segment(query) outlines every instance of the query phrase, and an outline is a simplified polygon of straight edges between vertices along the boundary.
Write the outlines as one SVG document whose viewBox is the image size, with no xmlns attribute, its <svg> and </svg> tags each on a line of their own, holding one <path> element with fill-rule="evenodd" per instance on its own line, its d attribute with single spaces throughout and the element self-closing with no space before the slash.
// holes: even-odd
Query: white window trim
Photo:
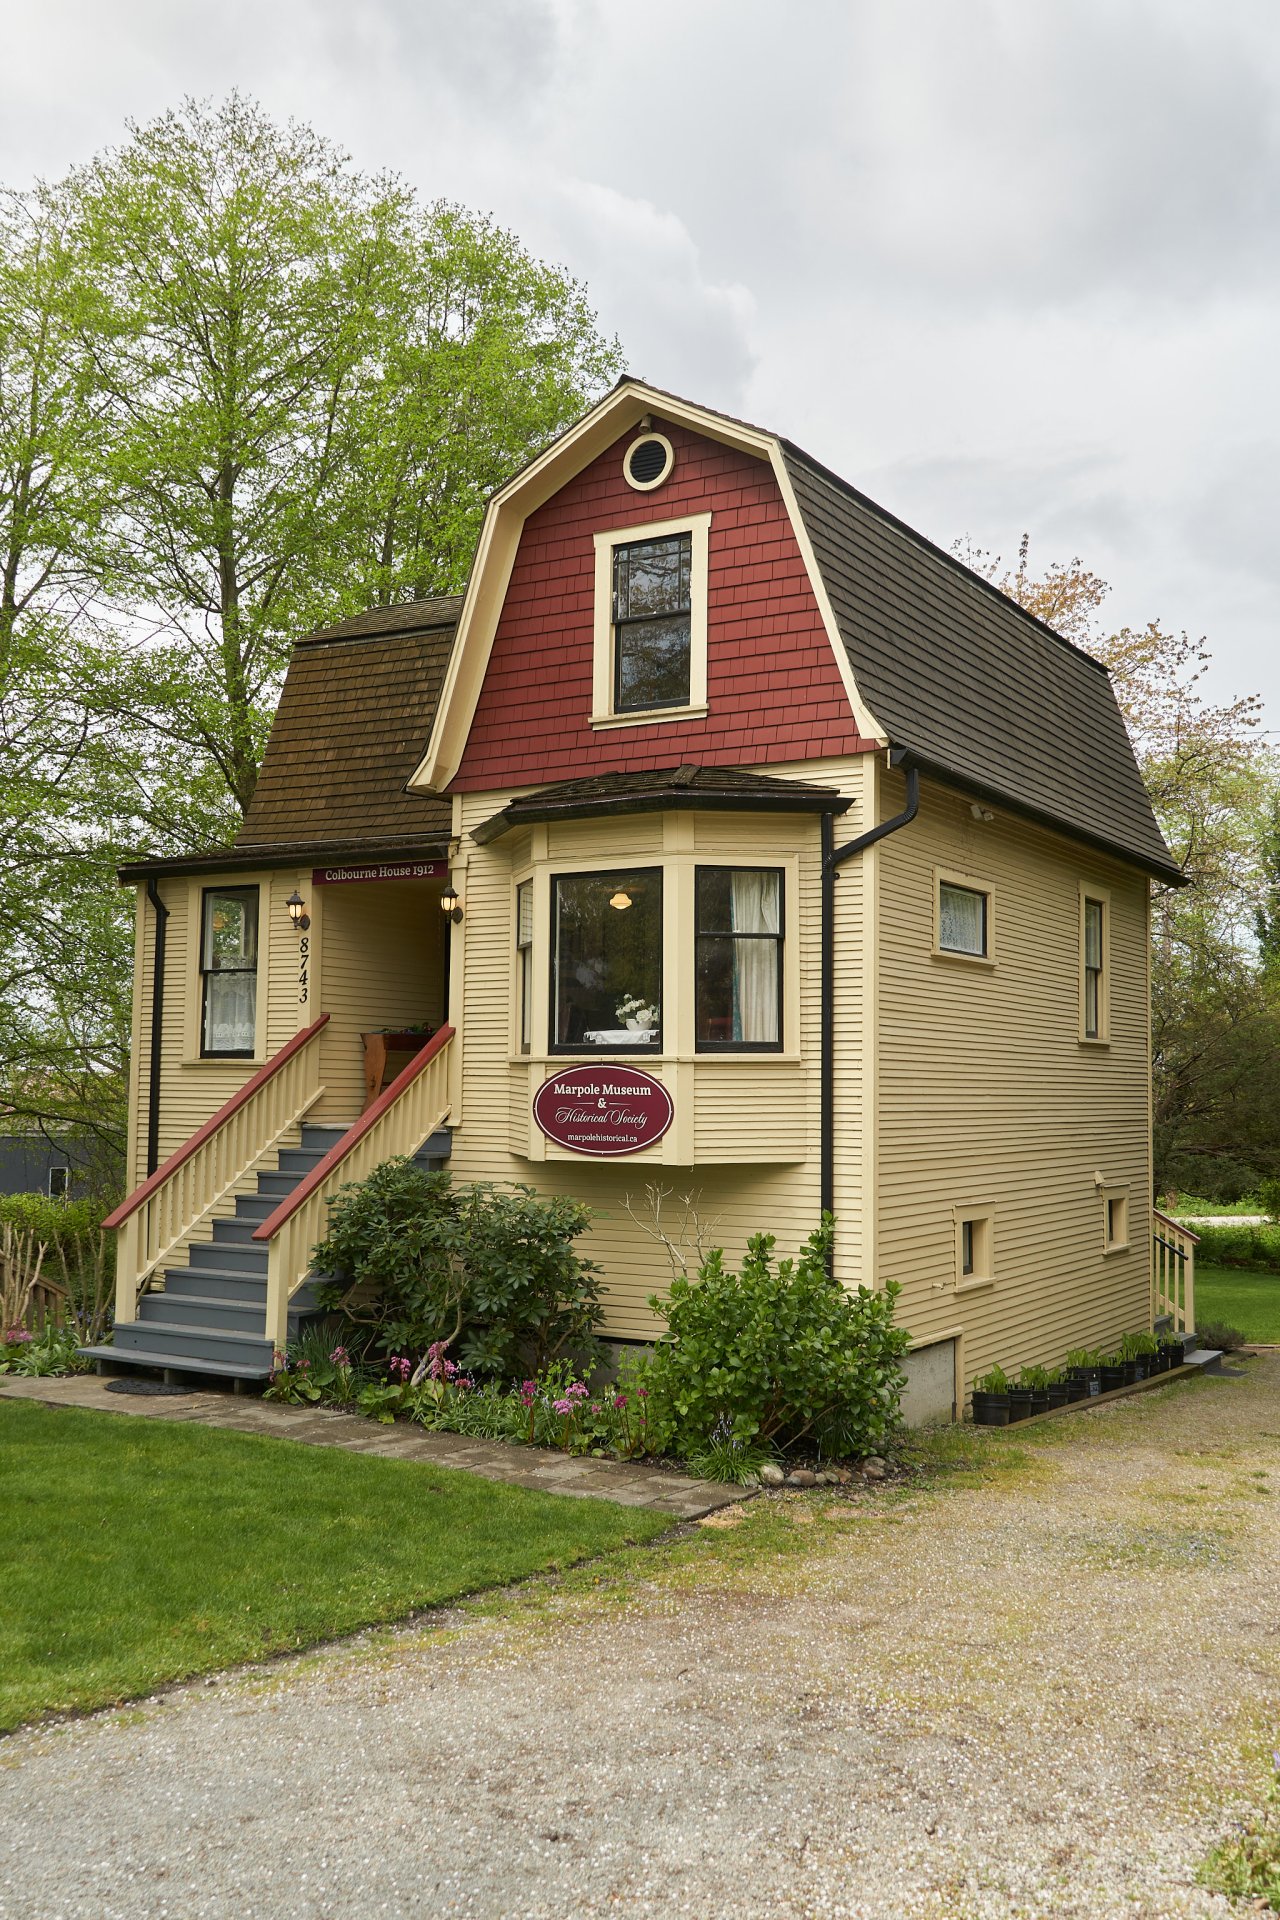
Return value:
<svg viewBox="0 0 1280 1920">
<path fill-rule="evenodd" d="M 1079 1013 L 1078 1039 L 1081 1046 L 1089 1048 L 1108 1048 L 1111 1040 L 1111 895 L 1108 889 L 1081 881 L 1078 886 L 1078 985 Z M 1099 986 L 1098 1033 L 1093 1035 L 1086 1034 L 1085 919 L 1085 903 L 1091 900 L 1102 905 L 1102 966 Z"/>
<path fill-rule="evenodd" d="M 992 883 L 975 875 L 935 866 L 932 877 L 933 897 L 933 940 L 931 955 L 932 959 L 945 963 L 990 970 L 996 967 L 996 927 L 995 892 Z M 986 953 L 981 955 L 964 953 L 941 947 L 941 888 L 944 883 L 984 895 L 986 900 Z"/>
<path fill-rule="evenodd" d="M 1104 1256 L 1131 1251 L 1130 1192 L 1128 1186 L 1110 1186 L 1099 1189 L 1102 1206 L 1102 1228 Z M 1119 1240 L 1111 1240 L 1110 1235 L 1110 1205 L 1119 1199 L 1124 1204 L 1124 1238 Z"/>
<path fill-rule="evenodd" d="M 605 530 L 594 534 L 595 554 L 592 727 L 656 724 L 703 716 L 707 710 L 707 617 L 710 511 L 679 518 Z M 617 714 L 614 710 L 613 549 L 635 541 L 664 538 L 683 533 L 691 535 L 690 598 L 690 683 L 688 704 L 678 708 L 665 707 L 647 712 Z"/>
<path fill-rule="evenodd" d="M 784 876 L 784 937 L 782 945 L 784 1047 L 780 1050 L 697 1050 L 694 1033 L 696 923 L 694 874 L 697 866 L 752 866 L 750 857 L 708 849 L 685 853 L 658 852 L 616 857 L 539 855 L 512 871 L 510 890 L 511 964 L 508 1055 L 510 1065 L 539 1065 L 550 1071 L 576 1057 L 586 1061 L 598 1056 L 588 1049 L 578 1056 L 550 1050 L 550 1032 L 552 876 L 640 868 L 660 868 L 663 875 L 663 1038 L 661 1050 L 626 1056 L 631 1064 L 687 1062 L 715 1069 L 727 1063 L 748 1063 L 769 1071 L 776 1065 L 795 1065 L 802 1062 L 800 940 L 796 932 L 800 894 L 800 861 L 797 855 L 771 856 L 758 864 L 781 870 Z M 515 943 L 516 886 L 527 878 L 534 881 L 533 1018 L 530 1053 L 520 1052 L 518 978 Z"/>
<path fill-rule="evenodd" d="M 960 1294 L 991 1288 L 995 1283 L 995 1208 L 989 1204 L 956 1205 L 953 1209 L 955 1273 L 954 1292 Z M 967 1275 L 963 1272 L 963 1227 L 966 1222 L 981 1224 L 985 1230 L 982 1236 L 984 1258 L 982 1271 Z"/>
</svg>

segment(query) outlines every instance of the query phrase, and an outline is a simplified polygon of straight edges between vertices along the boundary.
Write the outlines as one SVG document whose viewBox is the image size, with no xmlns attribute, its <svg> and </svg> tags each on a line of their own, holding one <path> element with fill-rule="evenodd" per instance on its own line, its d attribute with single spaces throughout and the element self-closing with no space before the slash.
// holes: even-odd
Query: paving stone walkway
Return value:
<svg viewBox="0 0 1280 1920">
<path fill-rule="evenodd" d="M 508 1483 L 576 1497 L 598 1498 L 669 1514 L 676 1519 L 695 1519 L 746 1497 L 747 1490 L 685 1476 L 650 1465 L 573 1457 L 554 1451 L 431 1432 L 407 1424 L 386 1425 L 338 1411 L 281 1405 L 214 1389 L 196 1389 L 181 1395 L 134 1396 L 110 1391 L 107 1379 L 83 1375 L 60 1379 L 0 1376 L 0 1397 L 36 1400 L 46 1405 L 187 1422 L 404 1460 L 418 1460 Z"/>
</svg>

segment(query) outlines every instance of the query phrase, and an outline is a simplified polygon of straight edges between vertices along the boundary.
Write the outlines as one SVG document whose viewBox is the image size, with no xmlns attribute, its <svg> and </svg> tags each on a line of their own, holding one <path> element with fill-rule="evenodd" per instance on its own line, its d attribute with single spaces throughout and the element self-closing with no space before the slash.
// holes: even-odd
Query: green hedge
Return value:
<svg viewBox="0 0 1280 1920">
<path fill-rule="evenodd" d="M 1280 1224 L 1233 1223 L 1224 1225 L 1197 1224 L 1194 1229 L 1198 1237 L 1197 1259 L 1209 1265 L 1231 1267 L 1260 1271 L 1280 1271 Z"/>
<path fill-rule="evenodd" d="M 53 1198 L 39 1192 L 0 1195 L 0 1222 L 7 1222 L 18 1232 L 33 1231 L 38 1241 L 68 1250 L 79 1241 L 96 1238 L 107 1209 L 102 1202 L 87 1199 L 69 1200 Z"/>
</svg>

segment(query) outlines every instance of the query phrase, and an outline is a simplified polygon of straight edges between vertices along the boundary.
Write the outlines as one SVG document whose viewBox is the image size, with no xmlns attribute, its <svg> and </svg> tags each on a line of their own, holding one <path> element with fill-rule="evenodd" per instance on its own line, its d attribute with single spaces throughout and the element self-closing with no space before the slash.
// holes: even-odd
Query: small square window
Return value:
<svg viewBox="0 0 1280 1920">
<path fill-rule="evenodd" d="M 1127 1247 L 1129 1243 L 1128 1216 L 1128 1196 L 1124 1193 L 1103 1193 L 1105 1250 L 1117 1250 Z"/>
<path fill-rule="evenodd" d="M 959 1288 L 989 1284 L 993 1278 L 993 1216 L 990 1209 L 957 1209 L 955 1214 L 956 1230 L 956 1283 Z"/>
<path fill-rule="evenodd" d="M 942 880 L 939 884 L 938 925 L 938 946 L 940 951 L 980 958 L 989 957 L 989 896 L 985 891 Z"/>
<path fill-rule="evenodd" d="M 67 1198 L 69 1193 L 69 1168 L 65 1166 L 53 1166 L 48 1169 L 48 1193 L 50 1198 Z"/>
</svg>

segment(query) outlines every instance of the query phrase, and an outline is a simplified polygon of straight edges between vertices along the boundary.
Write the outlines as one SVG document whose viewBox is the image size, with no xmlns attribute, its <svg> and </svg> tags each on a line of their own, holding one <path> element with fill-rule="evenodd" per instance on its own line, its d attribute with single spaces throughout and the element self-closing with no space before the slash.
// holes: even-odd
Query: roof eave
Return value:
<svg viewBox="0 0 1280 1920">
<path fill-rule="evenodd" d="M 477 845 L 485 845 L 522 826 L 565 820 L 613 817 L 679 811 L 742 812 L 784 814 L 843 814 L 852 804 L 852 799 L 831 790 L 829 794 L 811 791 L 786 794 L 670 788 L 647 794 L 539 803 L 535 800 L 515 802 L 473 828 L 471 837 Z"/>
</svg>

